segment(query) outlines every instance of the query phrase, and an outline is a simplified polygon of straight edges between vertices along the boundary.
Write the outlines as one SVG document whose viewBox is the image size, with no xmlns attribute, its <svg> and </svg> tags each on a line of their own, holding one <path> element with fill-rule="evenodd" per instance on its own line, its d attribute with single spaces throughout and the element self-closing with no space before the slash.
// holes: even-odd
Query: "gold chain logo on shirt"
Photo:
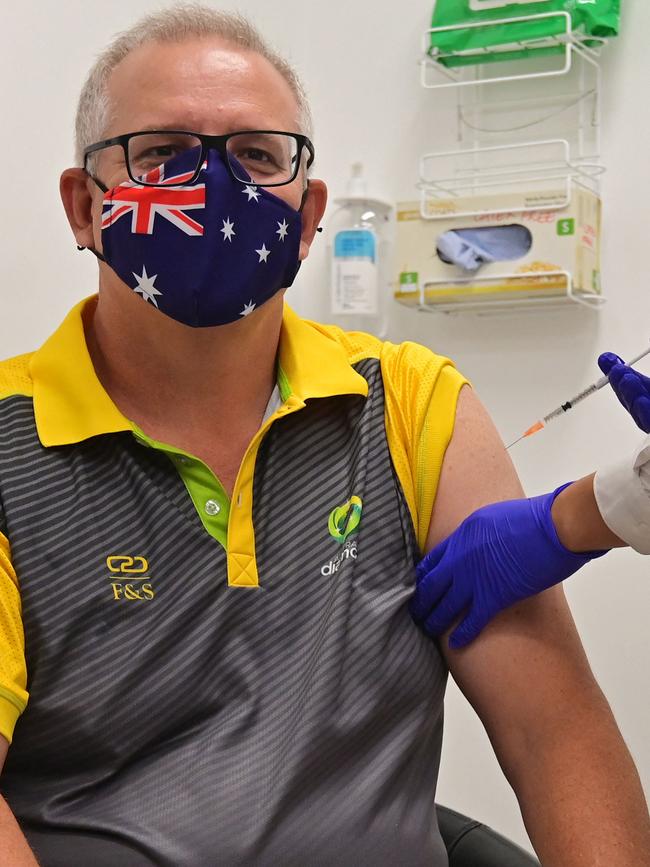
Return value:
<svg viewBox="0 0 650 867">
<path fill-rule="evenodd" d="M 146 574 L 150 568 L 147 559 L 141 556 L 119 555 L 109 555 L 106 559 L 106 565 L 109 571 L 114 601 L 148 601 L 154 598 L 155 592 L 152 586 L 150 577 Z"/>
</svg>

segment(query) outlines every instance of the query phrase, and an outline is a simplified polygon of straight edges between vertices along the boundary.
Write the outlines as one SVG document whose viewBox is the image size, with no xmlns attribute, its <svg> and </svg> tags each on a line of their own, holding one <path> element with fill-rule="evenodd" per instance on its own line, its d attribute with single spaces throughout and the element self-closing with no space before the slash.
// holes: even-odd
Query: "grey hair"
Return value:
<svg viewBox="0 0 650 867">
<path fill-rule="evenodd" d="M 118 34 L 99 56 L 89 73 L 81 92 L 75 121 L 75 156 L 77 165 L 83 165 L 83 152 L 86 147 L 102 138 L 109 122 L 108 80 L 114 68 L 131 52 L 144 44 L 154 42 L 181 42 L 189 39 L 216 36 L 240 48 L 254 52 L 266 58 L 286 80 L 297 101 L 299 131 L 312 138 L 313 134 L 312 115 L 305 90 L 297 73 L 290 64 L 269 45 L 253 25 L 242 15 L 215 10 L 199 3 L 187 3 L 147 15 L 128 30 Z"/>
</svg>

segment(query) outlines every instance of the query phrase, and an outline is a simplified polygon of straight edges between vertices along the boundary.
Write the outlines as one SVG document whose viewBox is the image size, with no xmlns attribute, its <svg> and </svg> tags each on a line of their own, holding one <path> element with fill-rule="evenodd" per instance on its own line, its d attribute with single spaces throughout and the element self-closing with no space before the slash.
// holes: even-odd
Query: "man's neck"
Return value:
<svg viewBox="0 0 650 867">
<path fill-rule="evenodd" d="M 133 292 L 101 291 L 97 306 L 85 324 L 89 351 L 97 374 L 104 387 L 122 413 L 155 438 L 173 437 L 179 441 L 190 440 L 210 431 L 216 440 L 231 434 L 239 428 L 248 429 L 259 423 L 276 381 L 276 358 L 282 319 L 282 298 L 280 293 L 246 319 L 228 325 L 211 328 L 189 328 L 146 306 Z"/>
</svg>

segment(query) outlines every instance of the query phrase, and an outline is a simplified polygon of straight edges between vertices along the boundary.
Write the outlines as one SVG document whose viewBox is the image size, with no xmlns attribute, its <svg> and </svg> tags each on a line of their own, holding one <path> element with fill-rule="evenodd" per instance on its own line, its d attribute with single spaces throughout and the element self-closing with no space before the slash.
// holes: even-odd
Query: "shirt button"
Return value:
<svg viewBox="0 0 650 867">
<path fill-rule="evenodd" d="M 211 516 L 215 516 L 219 514 L 221 510 L 221 507 L 218 502 L 210 498 L 205 504 L 205 510 L 207 514 Z"/>
<path fill-rule="evenodd" d="M 177 459 L 180 464 L 185 465 L 189 463 L 189 461 L 187 457 L 182 455 L 177 455 Z"/>
</svg>

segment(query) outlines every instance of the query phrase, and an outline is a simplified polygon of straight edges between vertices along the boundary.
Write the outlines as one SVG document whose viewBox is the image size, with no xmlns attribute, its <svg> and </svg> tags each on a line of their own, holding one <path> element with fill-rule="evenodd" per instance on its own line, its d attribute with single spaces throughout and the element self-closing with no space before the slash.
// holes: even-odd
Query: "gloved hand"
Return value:
<svg viewBox="0 0 650 867">
<path fill-rule="evenodd" d="M 556 497 L 567 485 L 563 485 L 554 492 L 529 499 L 510 500 L 489 505 L 474 512 L 446 539 L 425 556 L 416 569 L 416 590 L 410 602 L 410 611 L 414 620 L 431 636 L 441 635 L 464 613 L 464 619 L 451 635 L 449 645 L 455 649 L 470 643 L 496 614 L 518 601 L 538 593 L 564 580 L 592 559 L 607 552 L 572 553 L 560 543 L 551 515 L 551 507 Z"/>
<path fill-rule="evenodd" d="M 609 376 L 610 384 L 619 400 L 632 417 L 639 428 L 650 434 L 650 379 L 625 364 L 621 358 L 613 353 L 608 352 L 601 355 L 598 360 L 599 367 L 604 374 Z"/>
</svg>

